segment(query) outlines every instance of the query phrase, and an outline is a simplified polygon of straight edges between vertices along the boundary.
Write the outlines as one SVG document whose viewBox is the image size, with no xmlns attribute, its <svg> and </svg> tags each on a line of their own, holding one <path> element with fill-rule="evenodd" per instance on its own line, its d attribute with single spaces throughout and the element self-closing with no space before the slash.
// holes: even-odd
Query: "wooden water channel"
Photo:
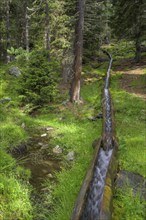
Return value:
<svg viewBox="0 0 146 220">
<path fill-rule="evenodd" d="M 117 150 L 118 148 L 115 134 L 114 125 L 114 118 L 112 101 L 109 89 L 110 73 L 111 68 L 112 64 L 112 59 L 111 55 L 107 52 L 103 51 L 109 58 L 110 60 L 103 92 L 102 102 L 103 120 L 102 133 L 101 137 L 96 145 L 94 155 L 79 193 L 72 215 L 70 220 L 108 220 L 112 219 L 112 201 L 114 186 L 114 181 L 116 177 L 117 169 Z"/>
</svg>

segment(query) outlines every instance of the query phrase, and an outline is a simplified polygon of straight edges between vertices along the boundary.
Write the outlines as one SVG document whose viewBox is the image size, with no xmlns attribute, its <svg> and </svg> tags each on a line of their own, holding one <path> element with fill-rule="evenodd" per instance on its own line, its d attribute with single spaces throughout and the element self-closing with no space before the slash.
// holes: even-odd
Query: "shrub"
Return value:
<svg viewBox="0 0 146 220">
<path fill-rule="evenodd" d="M 39 106 L 41 106 L 44 104 L 49 103 L 55 101 L 58 93 L 57 84 L 59 76 L 59 66 L 57 62 L 55 61 L 48 62 L 47 55 L 45 51 L 33 51 L 30 56 L 27 67 L 25 69 L 23 75 L 22 73 L 22 78 L 20 82 L 22 85 L 20 92 L 23 98 L 22 97 L 23 102 Z"/>
</svg>

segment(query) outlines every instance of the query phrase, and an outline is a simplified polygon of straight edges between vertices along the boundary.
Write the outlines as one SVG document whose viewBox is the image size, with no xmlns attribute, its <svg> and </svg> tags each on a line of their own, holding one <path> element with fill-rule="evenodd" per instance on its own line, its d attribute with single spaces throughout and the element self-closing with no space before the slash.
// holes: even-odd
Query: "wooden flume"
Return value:
<svg viewBox="0 0 146 220">
<path fill-rule="evenodd" d="M 103 148 L 106 152 L 106 150 L 113 149 L 110 161 L 107 170 L 105 182 L 104 189 L 101 206 L 99 215 L 96 218 L 96 220 L 108 220 L 112 219 L 112 200 L 114 188 L 114 181 L 116 177 L 117 169 L 117 151 L 118 147 L 117 140 L 115 135 L 114 122 L 114 118 L 112 101 L 109 89 L 110 72 L 112 64 L 112 57 L 107 51 L 101 50 L 109 57 L 110 61 L 109 66 L 107 72 L 106 80 L 103 92 L 102 103 L 103 118 L 102 133 L 101 137 L 97 142 L 95 149 L 94 157 L 93 158 L 82 185 L 80 191 L 70 220 L 84 220 L 83 215 L 83 213 L 86 207 L 86 205 L 88 194 L 90 189 L 93 176 L 94 172 L 95 165 L 99 154 L 100 149 Z M 112 126 L 110 130 L 107 129 L 107 116 L 108 118 L 108 123 Z M 95 220 L 95 218 L 89 217 L 90 219 L 87 220 Z M 107 92 L 109 94 L 106 96 Z M 107 110 L 108 107 L 108 112 Z"/>
</svg>

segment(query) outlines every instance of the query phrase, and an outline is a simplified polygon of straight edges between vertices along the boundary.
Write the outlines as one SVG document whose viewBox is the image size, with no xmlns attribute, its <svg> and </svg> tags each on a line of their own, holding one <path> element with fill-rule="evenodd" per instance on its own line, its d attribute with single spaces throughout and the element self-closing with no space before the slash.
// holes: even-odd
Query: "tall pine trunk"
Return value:
<svg viewBox="0 0 146 220">
<path fill-rule="evenodd" d="M 28 10 L 27 7 L 28 6 L 27 2 L 28 4 L 27 0 L 26 0 L 25 5 L 25 42 L 26 50 L 29 54 L 29 19 Z"/>
<path fill-rule="evenodd" d="M 138 64 L 141 60 L 141 46 L 140 33 L 136 36 L 136 43 L 135 44 L 136 48 L 135 59 Z"/>
<path fill-rule="evenodd" d="M 74 53 L 74 61 L 73 68 L 74 76 L 71 84 L 70 95 L 70 101 L 73 102 L 79 102 L 80 100 L 80 83 L 81 79 L 82 63 L 83 45 L 83 37 L 84 19 L 84 10 L 85 0 L 77 0 L 77 17 L 75 31 L 75 36 Z"/>
<path fill-rule="evenodd" d="M 45 31 L 44 40 L 45 48 L 48 52 L 48 60 L 50 60 L 50 24 L 49 15 L 49 11 L 48 0 L 45 0 Z"/>
<path fill-rule="evenodd" d="M 6 50 L 10 48 L 10 4 L 9 0 L 6 0 Z M 10 61 L 10 56 L 7 51 L 7 63 L 11 62 Z"/>
<path fill-rule="evenodd" d="M 20 38 L 20 34 L 18 34 L 18 31 L 20 33 L 20 28 L 19 30 L 20 25 L 19 16 L 19 8 L 20 7 L 16 6 L 16 12 L 15 16 L 16 14 L 15 21 L 16 25 L 15 38 L 15 44 L 18 49 L 21 45 Z"/>
<path fill-rule="evenodd" d="M 0 35 L 0 52 L 1 50 L 0 57 L 0 62 L 2 60 L 3 56 L 3 51 L 2 38 L 2 34 L 3 34 L 1 30 Z M 1 22 L 3 18 L 2 13 L 0 13 L 0 20 Z M 2 11 L 2 6 L 0 4 L 0 12 L 3 12 Z"/>
</svg>

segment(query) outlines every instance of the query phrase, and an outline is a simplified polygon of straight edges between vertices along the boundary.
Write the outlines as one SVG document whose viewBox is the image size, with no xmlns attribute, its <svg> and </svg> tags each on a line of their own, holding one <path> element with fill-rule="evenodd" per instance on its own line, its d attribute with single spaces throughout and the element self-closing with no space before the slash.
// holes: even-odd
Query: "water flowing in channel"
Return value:
<svg viewBox="0 0 146 220">
<path fill-rule="evenodd" d="M 110 55 L 108 54 L 110 58 L 110 62 L 108 70 L 104 89 L 103 98 L 103 105 L 105 110 L 103 114 L 103 116 L 105 119 L 103 126 L 103 131 L 104 135 L 103 142 L 103 147 L 100 148 L 99 151 L 96 163 L 94 168 L 94 172 L 92 180 L 90 185 L 84 210 L 81 217 L 81 220 L 96 220 L 100 219 L 100 214 L 103 196 L 104 193 L 105 181 L 108 168 L 111 158 L 113 150 L 112 123 L 112 114 L 111 99 L 108 87 L 109 87 L 110 71 L 112 63 L 112 59 Z"/>
<path fill-rule="evenodd" d="M 103 148 L 100 148 L 99 154 L 95 168 L 92 182 L 90 186 L 90 192 L 89 192 L 87 201 L 82 218 L 80 219 L 83 220 L 97 220 L 99 215 L 100 215 L 100 210 L 103 196 L 105 181 L 107 171 L 110 160 L 112 153 L 113 150 L 111 149 L 105 152 Z"/>
</svg>

